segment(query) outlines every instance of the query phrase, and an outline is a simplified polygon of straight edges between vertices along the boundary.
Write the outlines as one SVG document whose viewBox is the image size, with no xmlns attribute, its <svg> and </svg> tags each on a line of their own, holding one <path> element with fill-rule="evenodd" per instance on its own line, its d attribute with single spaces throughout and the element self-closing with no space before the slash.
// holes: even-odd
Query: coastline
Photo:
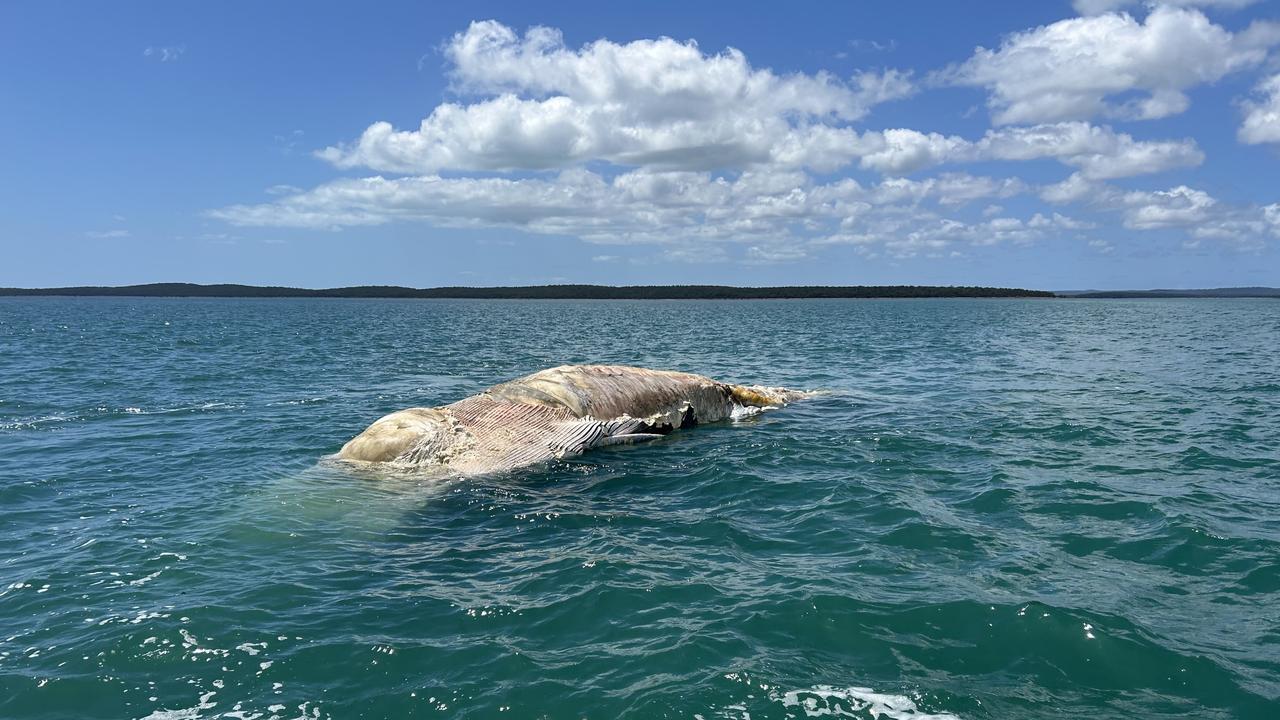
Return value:
<svg viewBox="0 0 1280 720">
<path fill-rule="evenodd" d="M 0 288 L 0 296 L 204 297 L 249 298 L 372 298 L 395 299 L 536 299 L 673 300 L 891 298 L 1053 298 L 1055 294 L 1049 291 L 975 286 L 796 286 L 748 287 L 700 285 L 634 286 L 570 285 L 411 288 L 399 286 L 357 286 L 321 289 L 225 284 L 156 283 L 124 286 L 85 286 L 50 288 Z"/>
</svg>

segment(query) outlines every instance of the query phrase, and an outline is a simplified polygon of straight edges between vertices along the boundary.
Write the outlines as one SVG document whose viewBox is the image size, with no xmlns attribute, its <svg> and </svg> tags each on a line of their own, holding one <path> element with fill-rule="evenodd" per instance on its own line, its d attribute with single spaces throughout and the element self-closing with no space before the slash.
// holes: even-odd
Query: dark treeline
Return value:
<svg viewBox="0 0 1280 720">
<path fill-rule="evenodd" d="M 1230 288 L 1126 290 L 1116 291 L 1086 291 L 1066 293 L 1060 293 L 1063 297 L 1086 298 L 1231 298 L 1280 298 L 1280 288 L 1258 287 L 1234 287 Z"/>
<path fill-rule="evenodd" d="M 642 286 L 561 285 L 497 287 L 444 287 L 419 289 L 395 286 L 363 286 L 323 289 L 312 289 L 268 286 L 264 287 L 232 284 L 204 285 L 181 283 L 158 283 L 152 284 L 112 287 L 0 288 L 0 295 L 43 296 L 252 297 L 371 298 L 535 299 L 795 299 L 818 298 L 1053 297 L 1052 292 L 1020 289 L 967 286 L 814 286 L 746 287 L 702 285 Z"/>
</svg>

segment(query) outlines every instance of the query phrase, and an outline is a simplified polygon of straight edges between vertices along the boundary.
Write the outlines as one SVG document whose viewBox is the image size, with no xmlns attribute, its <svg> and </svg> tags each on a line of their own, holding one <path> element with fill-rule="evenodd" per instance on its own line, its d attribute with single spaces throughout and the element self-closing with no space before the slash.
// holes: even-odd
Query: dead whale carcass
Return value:
<svg viewBox="0 0 1280 720">
<path fill-rule="evenodd" d="M 784 405 L 805 393 L 774 387 L 732 385 L 694 374 L 623 366 L 567 365 L 545 370 L 497 386 L 449 405 L 433 408 L 410 408 L 382 417 L 342 447 L 338 459 L 412 466 L 443 466 L 455 473 L 472 474 L 509 470 L 557 458 L 577 455 L 596 447 L 649 440 L 682 428 Z"/>
</svg>

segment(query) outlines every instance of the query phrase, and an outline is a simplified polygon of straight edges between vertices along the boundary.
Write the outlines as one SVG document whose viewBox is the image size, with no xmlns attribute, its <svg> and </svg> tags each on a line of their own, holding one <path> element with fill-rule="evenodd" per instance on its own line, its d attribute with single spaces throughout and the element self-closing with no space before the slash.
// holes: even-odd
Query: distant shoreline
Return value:
<svg viewBox="0 0 1280 720">
<path fill-rule="evenodd" d="M 1280 298 L 1280 288 L 1262 287 L 1229 287 L 1227 288 L 1189 289 L 1116 290 L 1110 291 L 1076 291 L 1068 292 L 1060 291 L 1056 293 L 1057 297 L 1092 299 L 1131 299 L 1154 298 Z"/>
<path fill-rule="evenodd" d="M 412 288 L 399 286 L 358 286 L 320 289 L 230 284 L 154 283 L 122 286 L 84 286 L 49 288 L 0 288 L 0 296 L 13 296 L 255 298 L 455 299 L 658 300 L 793 299 L 986 298 L 1069 298 L 1094 299 L 1185 298 L 1280 298 L 1280 288 L 1260 287 L 1094 291 L 1052 291 L 976 286 L 794 286 L 748 287 L 709 285 L 621 286 L 587 285 L 568 285 Z"/>
<path fill-rule="evenodd" d="M 453 299 L 607 299 L 612 300 L 769 299 L 858 298 L 912 298 L 949 297 L 953 298 L 1054 297 L 1053 292 L 1021 289 L 968 286 L 804 286 L 748 287 L 702 285 L 639 286 L 563 285 L 492 287 L 460 287 L 412 288 L 396 286 L 361 286 L 320 289 L 222 284 L 204 285 L 181 283 L 159 283 L 113 287 L 93 286 L 52 288 L 0 288 L 0 296 L 125 296 L 129 297 L 320 298 Z"/>
</svg>

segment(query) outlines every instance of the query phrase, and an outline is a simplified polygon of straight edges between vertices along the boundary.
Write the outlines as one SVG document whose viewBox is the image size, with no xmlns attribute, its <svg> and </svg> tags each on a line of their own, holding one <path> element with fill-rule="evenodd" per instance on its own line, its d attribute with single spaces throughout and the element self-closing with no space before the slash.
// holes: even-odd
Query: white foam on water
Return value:
<svg viewBox="0 0 1280 720">
<path fill-rule="evenodd" d="M 155 710 L 141 720 L 195 720 L 201 716 L 201 711 L 214 708 L 216 704 L 210 700 L 217 693 L 211 691 L 200 696 L 195 706 L 173 710 Z"/>
<path fill-rule="evenodd" d="M 296 405 L 305 405 L 325 402 L 329 399 L 325 395 L 294 400 L 279 401 L 266 403 L 269 406 Z"/>
<path fill-rule="evenodd" d="M 882 717 L 898 720 L 961 720 L 951 713 L 930 713 L 922 711 L 911 698 L 905 696 L 878 692 L 870 688 L 857 687 L 839 688 L 831 686 L 819 685 L 809 689 L 787 691 L 780 698 L 784 706 L 800 708 L 807 717 L 820 717 L 824 716 L 856 718 L 869 716 L 877 720 Z"/>
<path fill-rule="evenodd" d="M 203 714 L 202 711 L 211 709 L 217 704 L 208 702 L 203 699 L 214 694 L 208 692 L 195 707 L 172 710 L 158 710 L 138 720 L 198 720 L 202 718 L 229 718 L 235 720 L 317 720 L 322 717 L 320 706 L 310 707 L 311 700 L 298 705 L 298 714 L 286 716 L 281 714 L 288 707 L 278 702 L 267 707 L 265 711 L 245 708 L 243 703 L 236 703 L 230 710 L 221 713 Z M 331 717 L 327 713 L 323 717 Z"/>
<path fill-rule="evenodd" d="M 12 591 L 26 589 L 33 587 L 30 583 L 20 581 L 14 582 L 3 588 L 0 588 L 0 598 Z"/>
<path fill-rule="evenodd" d="M 130 415 L 159 415 L 190 412 L 202 412 L 215 410 L 244 408 L 244 404 L 214 401 L 196 404 L 150 409 L 134 406 L 127 406 L 117 410 L 104 406 L 100 406 L 94 409 L 101 413 L 115 414 L 120 413 Z"/>
<path fill-rule="evenodd" d="M 126 616 L 110 615 L 100 618 L 89 617 L 84 619 L 85 624 L 95 624 L 99 626 L 103 626 L 114 623 L 124 623 L 136 625 L 148 620 L 159 618 L 168 618 L 171 614 L 158 611 L 153 611 L 139 610 L 137 614 L 131 618 Z"/>
<path fill-rule="evenodd" d="M 81 421 L 96 414 L 105 415 L 129 415 L 144 416 L 191 412 L 206 412 L 210 411 L 243 408 L 244 404 L 217 401 L 173 407 L 164 407 L 149 409 L 137 406 L 111 407 L 103 405 L 93 407 L 85 411 L 86 415 L 74 414 L 54 414 L 34 417 L 10 419 L 0 423 L 0 430 L 34 430 L 46 425 Z"/>
<path fill-rule="evenodd" d="M 80 417 L 71 415 L 50 415 L 25 419 L 21 419 L 0 423 L 0 430 L 27 430 L 36 429 L 41 425 L 76 421 L 81 419 Z"/>
<path fill-rule="evenodd" d="M 132 586 L 138 586 L 143 585 L 158 577 L 164 570 L 158 570 L 148 575 L 129 581 L 128 584 Z"/>
</svg>

